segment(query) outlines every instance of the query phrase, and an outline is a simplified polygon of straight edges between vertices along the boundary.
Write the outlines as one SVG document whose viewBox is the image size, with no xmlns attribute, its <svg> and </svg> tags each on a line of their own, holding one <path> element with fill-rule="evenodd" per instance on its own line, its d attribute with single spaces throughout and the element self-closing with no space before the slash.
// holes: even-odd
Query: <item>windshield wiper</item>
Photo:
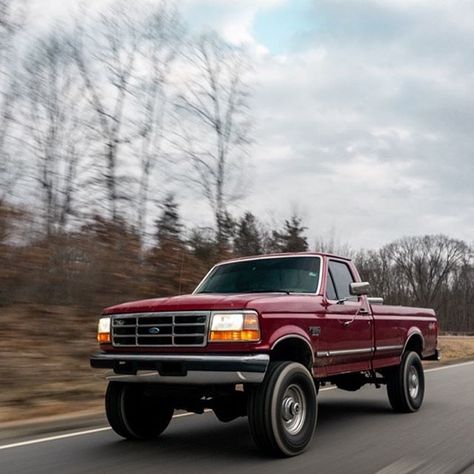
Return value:
<svg viewBox="0 0 474 474">
<path fill-rule="evenodd" d="M 252 289 L 254 290 L 234 291 L 229 292 L 227 291 L 201 290 L 196 294 L 206 294 L 204 293 L 211 294 L 239 294 L 262 293 L 270 293 L 274 292 L 279 293 L 284 293 L 289 295 L 293 293 L 288 290 L 284 289 Z"/>
<path fill-rule="evenodd" d="M 252 289 L 254 290 L 239 291 L 239 293 L 270 293 L 274 292 L 281 293 L 290 294 L 292 293 L 288 290 L 284 289 Z"/>
</svg>

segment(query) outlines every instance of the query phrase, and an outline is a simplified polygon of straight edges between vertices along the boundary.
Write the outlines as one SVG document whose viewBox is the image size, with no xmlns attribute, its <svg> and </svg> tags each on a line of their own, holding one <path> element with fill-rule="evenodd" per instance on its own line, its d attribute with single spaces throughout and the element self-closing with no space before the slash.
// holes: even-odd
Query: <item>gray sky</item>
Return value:
<svg viewBox="0 0 474 474">
<path fill-rule="evenodd" d="M 246 44 L 255 60 L 255 95 L 253 104 L 256 125 L 255 142 L 252 150 L 251 187 L 247 198 L 235 208 L 236 214 L 248 208 L 264 219 L 278 222 L 297 208 L 304 218 L 311 244 L 315 237 L 334 230 L 339 239 L 354 247 L 378 246 L 403 235 L 443 233 L 472 242 L 474 233 L 474 3 L 470 0 L 346 0 L 183 0 L 178 3 L 187 23 L 196 30 L 214 25 L 231 42 Z M 75 0 L 34 0 L 35 15 L 44 22 L 70 15 Z M 184 197 L 183 215 L 189 223 L 210 223 L 212 218 L 203 203 Z"/>
</svg>

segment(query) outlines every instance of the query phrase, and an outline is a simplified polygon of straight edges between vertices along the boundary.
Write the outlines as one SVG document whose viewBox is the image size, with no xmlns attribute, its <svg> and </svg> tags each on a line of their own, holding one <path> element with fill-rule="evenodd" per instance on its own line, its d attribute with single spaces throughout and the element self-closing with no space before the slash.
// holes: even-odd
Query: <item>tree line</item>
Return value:
<svg viewBox="0 0 474 474">
<path fill-rule="evenodd" d="M 303 219 L 295 213 L 275 228 L 248 211 L 238 218 L 226 213 L 221 235 L 213 228 L 194 227 L 189 229 L 183 224 L 175 197 L 169 194 L 160 205 L 161 211 L 155 222 L 152 245 L 144 246 L 135 227 L 125 221 L 114 221 L 98 215 L 79 229 L 51 236 L 43 235 L 22 245 L 8 243 L 4 241 L 0 244 L 0 304 L 11 305 L 20 302 L 82 307 L 98 311 L 104 306 L 131 299 L 177 295 L 191 292 L 212 265 L 224 259 L 252 255 L 286 252 L 321 251 L 349 256 L 353 259 L 363 279 L 371 282 L 371 295 L 384 298 L 385 304 L 404 305 L 435 308 L 443 331 L 474 332 L 472 309 L 474 302 L 474 278 L 473 249 L 465 242 L 442 235 L 404 237 L 375 250 L 352 250 L 347 244 L 342 245 L 329 238 L 318 238 L 313 246 L 309 244 Z M 29 219 L 23 213 L 10 218 L 23 228 Z"/>
<path fill-rule="evenodd" d="M 35 34 L 21 0 L 0 0 L 0 305 L 23 303 L 80 306 L 96 312 L 103 306 L 130 299 L 186 293 L 191 291 L 213 263 L 226 258 L 275 252 L 317 250 L 345 254 L 354 258 L 363 278 L 372 282 L 372 295 L 384 297 L 386 303 L 435 307 L 445 331 L 474 331 L 471 307 L 474 302 L 472 245 L 443 235 L 404 237 L 375 250 L 355 250 L 326 237 L 309 244 L 303 219 L 295 213 L 278 224 L 265 222 L 248 210 L 237 215 L 233 206 L 248 188 L 244 182 L 252 144 L 252 93 L 249 58 L 242 49 L 228 44 L 213 32 L 196 35 L 188 31 L 176 8 L 169 3 L 117 1 L 98 13 L 79 11 L 72 24 L 58 25 Z M 209 227 L 185 225 L 180 216 L 179 195 L 168 192 L 169 183 L 206 204 L 214 219 Z"/>
</svg>

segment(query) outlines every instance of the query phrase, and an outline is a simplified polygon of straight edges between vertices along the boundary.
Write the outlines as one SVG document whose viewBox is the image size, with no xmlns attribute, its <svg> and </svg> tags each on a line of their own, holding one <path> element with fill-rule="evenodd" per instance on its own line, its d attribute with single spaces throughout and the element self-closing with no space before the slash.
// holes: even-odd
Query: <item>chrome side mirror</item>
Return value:
<svg viewBox="0 0 474 474">
<path fill-rule="evenodd" d="M 367 282 L 354 282 L 349 285 L 350 294 L 356 296 L 360 296 L 367 295 L 370 289 L 370 284 Z"/>
<path fill-rule="evenodd" d="M 384 299 L 381 297 L 368 297 L 367 299 L 369 303 L 369 304 L 374 305 L 383 305 L 384 303 Z"/>
</svg>

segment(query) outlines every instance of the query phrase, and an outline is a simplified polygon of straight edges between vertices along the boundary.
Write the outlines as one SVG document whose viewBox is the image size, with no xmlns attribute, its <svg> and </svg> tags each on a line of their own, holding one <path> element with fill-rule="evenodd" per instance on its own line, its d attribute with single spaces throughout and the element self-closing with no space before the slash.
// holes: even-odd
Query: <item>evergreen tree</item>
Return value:
<svg viewBox="0 0 474 474">
<path fill-rule="evenodd" d="M 280 231 L 272 231 L 272 250 L 278 252 L 293 252 L 308 251 L 308 246 L 307 239 L 304 233 L 307 228 L 301 225 L 302 223 L 302 219 L 294 213 L 289 220 L 285 220 L 284 228 Z"/>
<path fill-rule="evenodd" d="M 213 233 L 211 229 L 201 228 L 194 228 L 191 232 L 188 244 L 194 257 L 201 261 L 206 263 L 208 267 L 217 260 L 217 252 Z"/>
<path fill-rule="evenodd" d="M 183 226 L 180 221 L 179 212 L 179 207 L 173 194 L 168 194 L 161 205 L 162 211 L 156 223 L 157 229 L 157 237 L 158 245 L 161 249 L 168 243 L 174 242 L 175 244 L 183 242 L 181 236 Z"/>
<path fill-rule="evenodd" d="M 157 246 L 150 250 L 148 262 L 151 269 L 150 276 L 153 282 L 153 292 L 157 295 L 175 295 L 191 292 L 209 268 L 212 263 L 201 261 L 199 253 L 193 246 L 192 241 L 187 241 L 183 234 L 185 229 L 180 218 L 178 205 L 173 194 L 168 194 L 161 205 L 161 213 L 156 223 Z M 212 236 L 209 240 L 211 249 L 216 248 Z M 207 239 L 202 238 L 203 247 Z"/>
<path fill-rule="evenodd" d="M 225 211 L 219 215 L 219 223 L 217 228 L 216 237 L 216 241 L 219 258 L 227 258 L 231 256 L 234 236 L 235 235 L 236 223 L 233 217 L 229 213 L 228 211 Z"/>
<path fill-rule="evenodd" d="M 182 233 L 183 227 L 180 220 L 178 205 L 173 194 L 168 194 L 161 205 L 161 212 L 156 224 L 156 228 L 157 246 L 150 253 L 150 261 L 152 269 L 153 278 L 156 285 L 156 294 L 163 295 L 167 295 L 180 294 L 184 288 L 189 288 L 188 267 L 191 256 L 182 237 Z"/>
<path fill-rule="evenodd" d="M 236 236 L 234 240 L 234 250 L 236 254 L 240 256 L 257 255 L 263 253 L 262 236 L 258 226 L 258 222 L 255 216 L 250 212 L 246 212 L 244 216 L 240 220 L 238 224 Z"/>
</svg>

